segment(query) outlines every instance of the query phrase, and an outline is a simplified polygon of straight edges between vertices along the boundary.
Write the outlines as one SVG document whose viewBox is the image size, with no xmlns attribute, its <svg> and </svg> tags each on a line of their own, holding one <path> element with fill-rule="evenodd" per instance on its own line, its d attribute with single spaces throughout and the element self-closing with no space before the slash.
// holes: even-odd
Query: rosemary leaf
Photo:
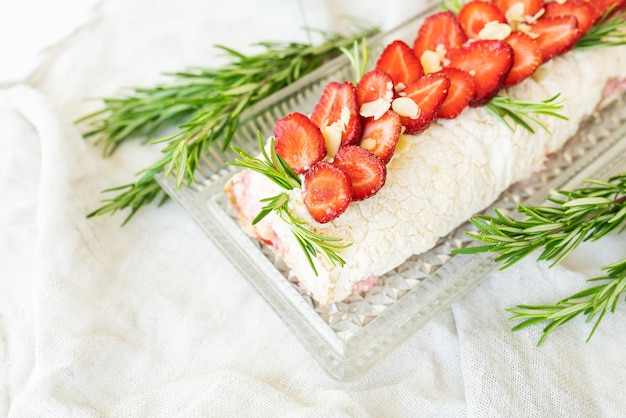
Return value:
<svg viewBox="0 0 626 418">
<path fill-rule="evenodd" d="M 607 312 L 614 313 L 618 302 L 626 292 L 626 258 L 616 263 L 602 268 L 606 275 L 589 279 L 589 282 L 601 282 L 603 283 L 574 294 L 552 305 L 543 305 L 537 306 L 521 305 L 507 310 L 513 314 L 509 319 L 512 321 L 521 320 L 512 330 L 517 330 L 532 325 L 544 322 L 549 322 L 543 330 L 542 337 L 538 340 L 538 345 L 542 344 L 551 332 L 559 326 L 581 315 L 586 317 L 587 321 L 596 320 L 588 336 L 586 342 L 591 339 L 598 327 L 602 319 Z"/>
<path fill-rule="evenodd" d="M 550 132 L 545 125 L 538 120 L 533 114 L 540 114 L 549 116 L 564 120 L 569 118 L 557 112 L 563 108 L 563 99 L 559 100 L 560 94 L 557 95 L 542 101 L 512 99 L 504 96 L 497 96 L 492 99 L 485 105 L 486 109 L 513 131 L 514 129 L 507 119 L 520 125 L 531 133 L 535 132 L 531 125 L 536 125 L 550 135 Z"/>
<path fill-rule="evenodd" d="M 610 8 L 578 41 L 575 46 L 576 49 L 586 49 L 590 48 L 618 46 L 626 44 L 626 31 L 623 30 L 626 28 L 626 13 L 623 11 L 613 14 L 613 8 Z"/>
</svg>

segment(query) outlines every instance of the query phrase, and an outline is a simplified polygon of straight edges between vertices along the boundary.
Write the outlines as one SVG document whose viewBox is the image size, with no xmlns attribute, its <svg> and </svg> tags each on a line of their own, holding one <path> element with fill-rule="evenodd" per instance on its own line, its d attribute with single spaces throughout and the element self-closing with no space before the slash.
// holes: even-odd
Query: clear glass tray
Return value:
<svg viewBox="0 0 626 418">
<path fill-rule="evenodd" d="M 495 267 L 492 255 L 451 256 L 451 250 L 469 245 L 470 241 L 464 234 L 472 225 L 466 223 L 443 238 L 429 251 L 412 257 L 399 267 L 379 278 L 375 288 L 330 306 L 322 307 L 310 298 L 282 262 L 269 249 L 248 237 L 239 226 L 222 190 L 225 183 L 235 170 L 223 163 L 237 158 L 231 150 L 223 154 L 216 150 L 209 150 L 203 157 L 197 172 L 197 182 L 190 187 L 177 189 L 172 177 L 157 179 L 165 191 L 182 206 L 230 260 L 256 288 L 326 371 L 337 380 L 355 379 L 383 356 L 474 286 Z M 493 206 L 513 214 L 518 203 L 539 204 L 553 190 L 577 185 L 584 177 L 605 178 L 626 170 L 626 107 L 622 96 L 585 121 L 578 134 L 567 143 L 563 150 L 551 157 L 544 170 L 508 189 Z M 266 137 L 272 135 L 274 122 L 294 110 L 309 114 L 328 81 L 351 79 L 351 70 L 346 57 L 340 57 L 249 110 L 232 143 L 251 153 L 255 153 L 258 130 Z M 396 28 L 371 40 L 372 56 L 376 56 L 387 43 L 395 39 L 412 40 L 424 16 L 433 13 L 432 9 Z"/>
</svg>

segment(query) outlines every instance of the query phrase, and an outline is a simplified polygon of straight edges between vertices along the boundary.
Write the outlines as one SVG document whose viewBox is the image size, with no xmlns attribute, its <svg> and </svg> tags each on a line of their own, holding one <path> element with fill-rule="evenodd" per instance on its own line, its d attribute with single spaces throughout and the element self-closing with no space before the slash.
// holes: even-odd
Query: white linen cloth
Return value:
<svg viewBox="0 0 626 418">
<path fill-rule="evenodd" d="M 496 272 L 383 359 L 359 380 L 341 383 L 329 378 L 247 281 L 226 260 L 176 203 L 143 209 L 129 224 L 120 229 L 125 213 L 86 220 L 85 215 L 100 205 L 101 189 L 131 182 L 135 172 L 156 160 L 158 150 L 129 141 L 110 158 L 102 159 L 100 149 L 84 139 L 72 121 L 101 105 L 86 98 L 118 94 L 123 87 L 154 84 L 162 73 L 194 65 L 217 66 L 222 61 L 211 45 L 219 43 L 245 50 L 253 42 L 272 39 L 305 40 L 302 25 L 336 29 L 341 14 L 358 15 L 389 29 L 432 2 L 397 1 L 391 7 L 375 1 L 299 2 L 236 0 L 225 2 L 190 0 L 171 2 L 104 0 L 92 8 L 79 1 L 65 1 L 72 16 L 43 26 L 38 36 L 29 61 L 20 56 L 20 69 L 2 74 L 0 96 L 0 339 L 0 416 L 33 417 L 287 416 L 291 417 L 518 416 L 622 416 L 626 410 L 626 305 L 622 300 L 616 313 L 607 315 L 590 343 L 583 342 L 592 327 L 581 319 L 569 322 L 537 349 L 540 325 L 513 334 L 504 309 L 522 303 L 552 303 L 585 286 L 584 279 L 599 275 L 598 267 L 626 257 L 626 234 L 585 245 L 561 265 L 551 269 L 529 258 L 504 272 Z M 2 32 L 1 57 L 6 64 L 21 37 Z M 35 14 L 46 2 L 30 2 Z M 12 13 L 6 3 L 1 12 Z M 61 31 L 69 35 L 59 43 Z"/>
</svg>

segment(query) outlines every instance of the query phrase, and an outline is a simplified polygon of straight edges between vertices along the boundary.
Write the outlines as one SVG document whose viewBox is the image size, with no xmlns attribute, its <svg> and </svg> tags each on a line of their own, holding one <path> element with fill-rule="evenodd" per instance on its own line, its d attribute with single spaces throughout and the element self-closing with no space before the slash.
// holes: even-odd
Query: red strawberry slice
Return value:
<svg viewBox="0 0 626 418">
<path fill-rule="evenodd" d="M 511 33 L 505 40 L 513 49 L 514 53 L 513 65 L 504 82 L 503 86 L 508 87 L 518 83 L 533 74 L 538 67 L 542 62 L 542 58 L 538 43 L 531 36 L 522 32 L 516 31 Z"/>
<path fill-rule="evenodd" d="M 320 99 L 314 108 L 310 118 L 313 123 L 323 130 L 327 127 L 338 122 L 343 128 L 341 136 L 341 145 L 352 144 L 356 143 L 360 137 L 361 125 L 356 98 L 356 87 L 350 82 L 347 81 L 341 84 L 334 82 L 330 82 L 325 88 Z M 345 113 L 345 109 L 347 109 L 348 120 L 344 120 L 343 116 Z"/>
<path fill-rule="evenodd" d="M 577 18 L 578 28 L 582 36 L 597 20 L 596 11 L 591 4 L 583 0 L 569 0 L 565 3 L 561 4 L 557 2 L 550 2 L 545 5 L 545 10 L 544 17 L 567 16 L 573 16 Z"/>
<path fill-rule="evenodd" d="M 306 208 L 315 221 L 322 223 L 330 222 L 344 212 L 347 208 L 351 200 L 351 188 L 350 181 L 346 174 L 338 167 L 325 161 L 321 161 L 316 164 L 305 174 L 303 200 Z"/>
<path fill-rule="evenodd" d="M 479 1 L 471 1 L 473 2 L 465 3 L 459 12 L 458 19 L 468 38 L 473 39 L 478 39 L 480 31 L 484 28 L 485 24 L 495 21 L 502 23 L 506 23 L 507 22 L 505 17 L 498 7 L 490 3 Z"/>
<path fill-rule="evenodd" d="M 378 157 L 385 164 L 390 161 L 400 136 L 402 126 L 399 115 L 393 111 L 389 110 L 380 119 L 368 118 L 364 119 L 362 137 L 360 142 L 360 146 L 366 149 Z"/>
<path fill-rule="evenodd" d="M 503 41 L 497 40 L 477 40 L 465 44 L 457 48 L 448 51 L 446 57 L 449 61 L 448 66 L 461 69 L 467 72 L 473 76 L 476 86 L 476 94 L 469 105 L 476 106 L 483 105 L 496 95 L 509 72 L 513 63 L 513 50 L 509 44 Z"/>
<path fill-rule="evenodd" d="M 590 0 L 589 2 L 596 11 L 596 18 L 598 19 L 602 17 L 611 7 L 613 12 L 622 8 L 626 5 L 626 0 Z"/>
<path fill-rule="evenodd" d="M 381 189 L 385 182 L 386 178 L 386 166 L 379 158 L 366 149 L 359 146 L 347 146 L 340 149 L 334 159 L 333 164 L 337 166 L 347 175 L 350 180 L 352 191 L 351 197 L 353 201 L 363 200 L 375 194 Z"/>
<path fill-rule="evenodd" d="M 447 50 L 461 45 L 467 41 L 467 37 L 460 24 L 456 16 L 451 11 L 442 11 L 426 18 L 418 31 L 413 47 L 416 56 L 420 59 L 426 50 L 435 51 L 440 45 Z"/>
<path fill-rule="evenodd" d="M 300 113 L 294 112 L 282 118 L 277 121 L 274 128 L 275 146 L 276 153 L 286 161 L 296 174 L 300 174 L 325 157 L 326 153 L 326 147 L 325 140 L 320 130 L 307 116 Z"/>
<path fill-rule="evenodd" d="M 441 70 L 450 80 L 450 85 L 447 96 L 437 114 L 437 118 L 452 119 L 458 116 L 468 105 L 475 95 L 476 89 L 474 78 L 468 73 L 460 69 L 448 67 Z"/>
<path fill-rule="evenodd" d="M 424 74 L 420 61 L 411 48 L 404 42 L 400 40 L 395 40 L 386 46 L 376 64 L 376 67 L 388 73 L 391 77 L 395 86 L 398 87 L 399 84 L 406 85 L 420 77 Z"/>
<path fill-rule="evenodd" d="M 523 10 L 523 16 L 535 16 L 544 6 L 544 0 L 493 0 L 493 4 L 500 9 L 502 13 L 506 15 L 507 11 L 513 6 L 518 3 L 522 3 L 524 5 Z"/>
<path fill-rule="evenodd" d="M 569 51 L 576 43 L 581 35 L 578 29 L 577 19 L 572 16 L 558 16 L 542 18 L 531 26 L 531 32 L 539 36 L 536 39 L 540 50 L 543 62 L 547 61 L 555 56 Z"/>
<path fill-rule="evenodd" d="M 419 113 L 416 118 L 413 118 L 400 114 L 402 125 L 406 128 L 405 132 L 409 134 L 414 134 L 427 129 L 430 124 L 434 119 L 447 96 L 450 85 L 450 79 L 440 72 L 429 74 L 410 84 L 406 88 L 402 93 L 406 97 L 412 99 L 417 105 L 419 109 Z"/>
<path fill-rule="evenodd" d="M 363 111 L 362 106 L 367 103 L 372 103 L 380 99 L 390 104 L 394 96 L 393 81 L 390 75 L 386 72 L 377 68 L 365 74 L 357 84 L 357 104 L 360 114 Z"/>
</svg>

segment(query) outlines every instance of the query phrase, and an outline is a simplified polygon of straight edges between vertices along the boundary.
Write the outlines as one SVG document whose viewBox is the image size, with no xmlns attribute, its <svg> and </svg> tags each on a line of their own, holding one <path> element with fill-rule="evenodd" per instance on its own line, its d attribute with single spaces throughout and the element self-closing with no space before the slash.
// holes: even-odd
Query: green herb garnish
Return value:
<svg viewBox="0 0 626 418">
<path fill-rule="evenodd" d="M 607 312 L 614 313 L 620 300 L 626 291 L 626 258 L 616 263 L 602 268 L 603 271 L 607 271 L 606 275 L 590 279 L 590 282 L 601 282 L 603 283 L 572 295 L 553 305 L 541 305 L 535 306 L 521 305 L 506 310 L 514 314 L 509 320 L 524 320 L 512 329 L 517 330 L 539 323 L 547 321 L 550 323 L 543 329 L 542 337 L 537 341 L 540 346 L 554 329 L 580 315 L 585 316 L 588 323 L 595 318 L 595 322 L 587 338 L 587 342 L 591 339 L 602 319 Z"/>
<path fill-rule="evenodd" d="M 318 274 L 312 259 L 319 254 L 332 265 L 344 265 L 345 261 L 338 255 L 341 250 L 350 246 L 352 244 L 342 244 L 340 238 L 328 237 L 317 234 L 307 229 L 305 222 L 295 217 L 289 210 L 289 194 L 282 192 L 277 195 L 260 200 L 266 204 L 252 222 L 253 226 L 272 212 L 276 212 L 281 219 L 291 227 L 291 231 L 304 253 L 314 273 Z M 261 158 L 256 158 L 233 145 L 233 150 L 242 157 L 226 164 L 254 171 L 263 175 L 285 190 L 291 190 L 302 187 L 299 178 L 288 165 L 276 152 L 274 146 L 274 138 L 270 138 L 269 153 L 264 148 L 262 136 L 259 132 L 258 136 L 259 146 L 261 150 Z"/>
<path fill-rule="evenodd" d="M 514 131 L 513 126 L 509 123 L 508 119 L 520 125 L 531 133 L 535 132 L 532 126 L 534 124 L 549 134 L 551 133 L 544 124 L 532 115 L 541 114 L 558 118 L 564 120 L 569 119 L 565 116 L 557 112 L 562 109 L 564 100 L 560 99 L 560 94 L 556 95 L 543 101 L 513 99 L 502 96 L 497 96 L 490 100 L 484 107 L 488 110 L 509 128 Z"/>
<path fill-rule="evenodd" d="M 479 231 L 466 233 L 467 235 L 486 244 L 454 250 L 454 254 L 474 254 L 484 252 L 494 252 L 498 254 L 495 261 L 504 263 L 501 269 L 507 268 L 537 250 L 543 249 L 537 260 L 553 260 L 552 266 L 558 263 L 583 242 L 597 240 L 615 231 L 623 232 L 626 227 L 626 172 L 605 181 L 585 180 L 590 185 L 570 191 L 559 191 L 563 198 L 548 198 L 555 206 L 518 206 L 518 211 L 526 216 L 521 220 L 505 216 L 496 209 L 496 216 L 477 215 L 471 221 Z M 597 321 L 592 330 L 590 339 L 606 311 L 614 312 L 618 300 L 626 291 L 626 259 L 603 268 L 609 274 L 590 280 L 605 283 L 577 293 L 551 306 L 533 306 L 523 305 L 509 310 L 515 314 L 511 319 L 526 319 L 514 329 L 550 320 L 539 343 L 543 342 L 552 330 L 580 314 L 587 316 L 590 320 L 597 316 Z"/>
<path fill-rule="evenodd" d="M 626 45 L 626 15 L 623 11 L 613 15 L 613 7 L 610 7 L 605 13 L 579 40 L 575 46 L 576 49 L 583 49 L 599 47 L 606 47 Z"/>
</svg>

